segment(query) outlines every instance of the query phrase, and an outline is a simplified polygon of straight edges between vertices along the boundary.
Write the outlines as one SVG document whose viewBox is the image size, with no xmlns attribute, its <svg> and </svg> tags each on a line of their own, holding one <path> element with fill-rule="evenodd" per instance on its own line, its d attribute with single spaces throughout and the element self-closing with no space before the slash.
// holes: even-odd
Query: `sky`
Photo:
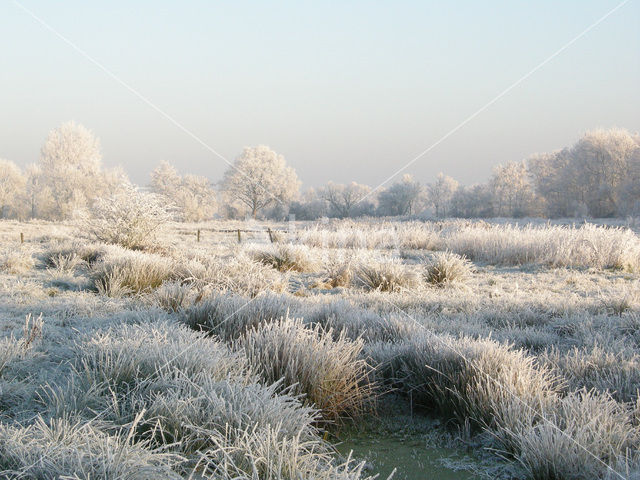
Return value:
<svg viewBox="0 0 640 480">
<path fill-rule="evenodd" d="M 432 145 L 437 144 L 404 171 L 426 184 L 442 171 L 467 185 L 487 180 L 495 164 L 526 159 L 530 154 L 569 146 L 588 129 L 617 126 L 640 132 L 640 0 L 630 0 L 610 16 L 441 142 L 442 138 L 620 3 L 606 0 L 520 1 L 342 1 L 306 2 L 210 1 L 86 1 L 2 0 L 0 6 L 0 156 L 23 166 L 35 162 L 48 131 L 71 119 L 86 126 L 100 138 L 105 166 L 123 166 L 135 183 L 148 184 L 150 171 L 165 159 L 183 172 L 205 175 L 217 183 L 229 165 L 210 150 L 231 161 L 247 146 L 266 144 L 284 156 L 306 186 L 319 186 L 330 180 L 340 183 L 355 181 L 376 186 Z M 20 8 L 21 4 L 118 78 L 111 77 Z M 124 84 L 142 94 L 155 109 L 133 94 Z M 192 134 L 180 129 L 157 110 L 164 112 Z"/>
</svg>

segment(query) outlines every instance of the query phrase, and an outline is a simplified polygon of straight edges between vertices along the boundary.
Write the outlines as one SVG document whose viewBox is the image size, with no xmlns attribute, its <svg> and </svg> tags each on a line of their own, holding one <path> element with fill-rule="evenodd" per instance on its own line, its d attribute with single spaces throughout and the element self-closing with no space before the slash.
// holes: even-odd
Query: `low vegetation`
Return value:
<svg viewBox="0 0 640 480">
<path fill-rule="evenodd" d="M 476 222 L 403 223 L 343 222 L 297 228 L 272 245 L 267 235 L 249 235 L 238 245 L 236 234 L 205 243 L 170 229 L 158 232 L 158 244 L 139 250 L 96 240 L 78 240 L 58 231 L 26 242 L 17 253 L 29 266 L 9 268 L 6 260 L 0 272 L 3 316 L 0 338 L 0 476 L 8 478 L 183 478 L 368 479 L 362 459 L 343 458 L 331 444 L 346 429 L 383 421 L 395 425 L 395 411 L 410 411 L 417 429 L 423 417 L 442 419 L 435 435 L 461 439 L 476 452 L 473 468 L 495 478 L 529 478 L 537 480 L 634 478 L 640 470 L 639 367 L 638 237 L 633 231 L 589 225 L 579 227 L 498 225 Z"/>
</svg>

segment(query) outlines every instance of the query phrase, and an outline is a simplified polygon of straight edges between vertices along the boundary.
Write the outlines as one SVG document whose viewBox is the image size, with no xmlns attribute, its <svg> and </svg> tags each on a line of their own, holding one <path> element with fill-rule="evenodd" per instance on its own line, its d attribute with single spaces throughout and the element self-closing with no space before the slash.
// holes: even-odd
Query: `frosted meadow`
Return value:
<svg viewBox="0 0 640 480">
<path fill-rule="evenodd" d="M 255 2 L 124 2 L 16 0 L 0 3 L 1 104 L 0 127 L 0 480 L 640 480 L 640 135 L 638 35 L 639 1 L 613 0 L 510 2 Z"/>
<path fill-rule="evenodd" d="M 76 223 L 6 222 L 2 223 L 2 340 L 0 344 L 1 466 L 5 476 L 20 478 L 82 477 L 139 478 L 367 478 L 377 472 L 375 462 L 349 455 L 340 444 L 356 437 L 412 439 L 425 450 L 445 448 L 444 458 L 433 459 L 434 466 L 464 478 L 618 478 L 638 469 L 639 307 L 640 237 L 627 227 L 504 224 L 472 221 L 409 222 L 346 220 L 312 223 L 254 223 L 237 239 L 238 222 L 165 223 L 135 249 L 95 239 L 113 238 L 112 226 L 92 217 L 79 230 Z"/>
</svg>

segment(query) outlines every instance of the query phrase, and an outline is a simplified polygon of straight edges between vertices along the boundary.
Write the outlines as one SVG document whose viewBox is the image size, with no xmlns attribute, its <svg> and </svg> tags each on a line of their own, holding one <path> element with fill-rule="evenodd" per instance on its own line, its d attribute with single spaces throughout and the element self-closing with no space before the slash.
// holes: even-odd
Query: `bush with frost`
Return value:
<svg viewBox="0 0 640 480">
<path fill-rule="evenodd" d="M 108 197 L 99 199 L 95 201 L 88 215 L 83 222 L 83 228 L 97 240 L 106 243 L 116 244 L 129 249 L 143 249 L 151 246 L 158 229 L 164 223 L 171 219 L 171 214 L 156 195 L 139 191 L 133 186 L 125 185 L 120 192 Z"/>
</svg>

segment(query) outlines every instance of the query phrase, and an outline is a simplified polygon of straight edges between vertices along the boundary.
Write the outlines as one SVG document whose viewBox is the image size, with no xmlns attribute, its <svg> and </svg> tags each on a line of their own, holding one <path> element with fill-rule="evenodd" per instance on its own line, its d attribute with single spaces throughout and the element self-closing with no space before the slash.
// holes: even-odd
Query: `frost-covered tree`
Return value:
<svg viewBox="0 0 640 480">
<path fill-rule="evenodd" d="M 151 174 L 151 188 L 153 192 L 161 196 L 167 205 L 174 205 L 180 218 L 186 221 L 201 221 L 212 217 L 217 208 L 215 191 L 206 176 L 188 175 L 181 176 L 174 167 L 167 162 L 162 162 Z"/>
<path fill-rule="evenodd" d="M 25 177 L 20 169 L 15 163 L 8 160 L 0 159 L 0 218 L 5 218 L 8 216 L 17 214 L 20 211 L 24 197 Z"/>
<path fill-rule="evenodd" d="M 533 201 L 533 192 L 525 162 L 511 162 L 506 164 L 495 167 L 489 185 L 492 193 L 494 215 L 502 217 L 521 217 L 530 214 Z"/>
<path fill-rule="evenodd" d="M 450 215 L 465 218 L 488 218 L 494 216 L 492 201 L 492 194 L 487 184 L 480 184 L 466 187 L 461 187 L 456 190 L 451 200 Z"/>
<path fill-rule="evenodd" d="M 406 174 L 400 182 L 395 183 L 387 189 L 382 191 L 378 197 L 378 211 L 383 215 L 397 216 L 402 215 L 409 215 L 414 213 L 414 209 L 423 191 L 422 185 L 411 177 L 413 176 Z"/>
<path fill-rule="evenodd" d="M 313 188 L 309 188 L 302 194 L 302 198 L 298 201 L 291 202 L 289 213 L 293 215 L 298 220 L 315 220 L 328 215 L 328 209 L 326 200 Z"/>
<path fill-rule="evenodd" d="M 436 217 L 445 217 L 448 215 L 452 199 L 459 186 L 458 182 L 452 178 L 441 173 L 440 173 L 435 182 L 427 185 L 427 195 L 429 202 L 434 206 Z"/>
<path fill-rule="evenodd" d="M 584 193 L 584 199 L 590 214 L 595 217 L 605 217 L 617 215 L 620 199 L 621 187 L 625 182 L 630 169 L 630 162 L 639 146 L 627 130 L 615 129 L 600 129 L 587 132 L 573 147 L 571 153 L 572 157 L 571 166 L 572 175 L 577 179 Z"/>
<path fill-rule="evenodd" d="M 262 209 L 270 206 L 276 202 L 286 204 L 296 197 L 299 191 L 300 183 L 294 170 L 286 164 L 284 157 L 266 146 L 258 146 L 256 147 L 245 147 L 242 153 L 235 161 L 232 167 L 227 170 L 222 182 L 222 190 L 230 203 L 239 203 L 248 209 L 254 219 Z"/>
<path fill-rule="evenodd" d="M 330 215 L 342 218 L 344 218 L 372 213 L 373 206 L 370 202 L 363 200 L 366 195 L 371 192 L 371 187 L 353 182 L 347 185 L 330 182 L 320 192 L 321 197 L 327 202 L 330 208 Z"/>
<path fill-rule="evenodd" d="M 72 216 L 78 211 L 90 205 L 95 198 L 112 193 L 114 188 L 119 188 L 123 179 L 122 171 L 110 172 L 102 171 L 100 146 L 99 141 L 90 130 L 73 122 L 68 122 L 50 132 L 41 150 L 40 163 L 43 186 L 50 190 L 54 203 L 54 215 L 58 218 L 67 218 Z"/>
<path fill-rule="evenodd" d="M 528 159 L 528 167 L 531 173 L 536 192 L 544 201 L 546 214 L 553 217 L 560 216 L 584 215 L 588 214 L 595 217 L 604 217 L 625 214 L 636 203 L 635 186 L 640 175 L 636 174 L 640 160 L 640 139 L 625 130 L 616 128 L 607 130 L 601 129 L 588 132 L 571 147 L 548 154 L 538 154 Z"/>
</svg>

